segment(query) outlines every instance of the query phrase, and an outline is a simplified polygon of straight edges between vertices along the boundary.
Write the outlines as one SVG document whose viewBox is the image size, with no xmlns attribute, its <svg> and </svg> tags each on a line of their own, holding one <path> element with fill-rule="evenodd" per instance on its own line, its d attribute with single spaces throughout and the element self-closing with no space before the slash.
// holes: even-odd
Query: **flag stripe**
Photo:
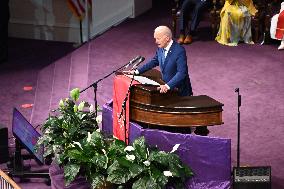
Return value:
<svg viewBox="0 0 284 189">
<path fill-rule="evenodd" d="M 72 13 L 80 20 L 82 20 L 85 15 L 85 0 L 67 0 L 68 5 Z M 92 7 L 92 0 L 88 0 L 89 8 L 90 11 Z"/>
<path fill-rule="evenodd" d="M 77 0 L 78 7 L 79 7 L 82 13 L 85 13 L 85 9 L 84 4 L 85 6 L 85 2 L 86 1 L 82 0 L 82 2 L 79 0 Z M 82 6 L 82 4 L 83 4 L 83 5 Z"/>
<path fill-rule="evenodd" d="M 76 6 L 72 0 L 68 0 L 68 3 L 69 7 L 74 15 L 81 20 L 82 18 L 82 16 L 79 12 Z"/>
</svg>

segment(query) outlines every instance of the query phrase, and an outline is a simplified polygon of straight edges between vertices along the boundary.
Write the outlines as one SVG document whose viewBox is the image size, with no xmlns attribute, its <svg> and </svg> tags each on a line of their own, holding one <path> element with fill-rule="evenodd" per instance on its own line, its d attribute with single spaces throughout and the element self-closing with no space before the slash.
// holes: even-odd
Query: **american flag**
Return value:
<svg viewBox="0 0 284 189">
<path fill-rule="evenodd" d="M 68 4 L 69 7 L 73 14 L 80 20 L 82 20 L 84 18 L 86 10 L 85 9 L 85 2 L 86 0 L 72 0 L 67 0 Z M 92 0 L 88 0 L 86 1 L 88 1 L 88 6 L 91 10 L 92 4 Z"/>
</svg>

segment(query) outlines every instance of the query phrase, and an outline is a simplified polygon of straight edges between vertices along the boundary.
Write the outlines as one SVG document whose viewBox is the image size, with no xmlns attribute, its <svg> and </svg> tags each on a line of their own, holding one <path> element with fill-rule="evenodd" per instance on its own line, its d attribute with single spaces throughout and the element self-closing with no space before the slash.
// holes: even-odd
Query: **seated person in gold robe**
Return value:
<svg viewBox="0 0 284 189">
<path fill-rule="evenodd" d="M 220 26 L 218 33 L 216 37 L 216 41 L 220 43 L 220 44 L 232 46 L 237 46 L 238 42 L 242 41 L 248 44 L 253 44 L 251 30 L 251 17 L 254 16 L 257 11 L 253 4 L 252 0 L 226 0 L 224 6 L 221 11 L 220 14 L 221 19 Z"/>
</svg>

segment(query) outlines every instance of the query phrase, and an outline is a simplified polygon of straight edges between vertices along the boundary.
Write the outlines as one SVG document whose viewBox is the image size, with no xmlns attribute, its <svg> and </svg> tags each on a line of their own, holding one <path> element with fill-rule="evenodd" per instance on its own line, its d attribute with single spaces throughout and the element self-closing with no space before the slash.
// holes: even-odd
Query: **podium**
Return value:
<svg viewBox="0 0 284 189">
<path fill-rule="evenodd" d="M 157 86 L 149 85 L 143 85 L 141 84 L 132 86 L 130 94 L 130 120 L 151 126 L 160 127 L 158 126 L 165 127 L 184 128 L 188 127 L 211 126 L 223 124 L 222 118 L 223 104 L 206 95 L 194 96 L 178 96 L 177 90 L 172 90 L 167 93 L 163 94 L 157 90 Z M 153 69 L 143 74 L 142 75 L 159 83 L 164 84 L 161 78 L 161 73 L 157 70 Z"/>
</svg>

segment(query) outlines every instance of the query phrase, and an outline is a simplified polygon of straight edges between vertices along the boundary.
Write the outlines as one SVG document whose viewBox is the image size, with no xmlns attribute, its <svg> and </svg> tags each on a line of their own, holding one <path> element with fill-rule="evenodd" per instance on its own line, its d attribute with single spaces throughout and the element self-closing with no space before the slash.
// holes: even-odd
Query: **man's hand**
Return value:
<svg viewBox="0 0 284 189">
<path fill-rule="evenodd" d="M 135 70 L 129 70 L 127 71 L 123 71 L 122 73 L 130 75 L 134 75 L 135 74 Z"/>
<path fill-rule="evenodd" d="M 167 93 L 168 89 L 169 90 L 168 86 L 164 85 L 161 85 L 156 89 L 160 91 L 160 93 Z"/>
</svg>

